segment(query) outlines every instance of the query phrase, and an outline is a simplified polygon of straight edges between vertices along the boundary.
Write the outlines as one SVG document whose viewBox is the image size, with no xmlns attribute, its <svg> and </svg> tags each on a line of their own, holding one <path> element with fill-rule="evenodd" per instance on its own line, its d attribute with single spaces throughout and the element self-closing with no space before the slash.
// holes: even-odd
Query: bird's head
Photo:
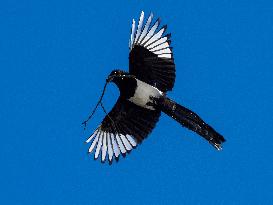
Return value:
<svg viewBox="0 0 273 205">
<path fill-rule="evenodd" d="M 134 78 L 136 77 L 132 75 L 125 71 L 119 70 L 113 70 L 109 75 L 107 79 L 107 82 L 112 82 L 116 83 L 120 81 L 122 81 L 129 78 Z"/>
</svg>

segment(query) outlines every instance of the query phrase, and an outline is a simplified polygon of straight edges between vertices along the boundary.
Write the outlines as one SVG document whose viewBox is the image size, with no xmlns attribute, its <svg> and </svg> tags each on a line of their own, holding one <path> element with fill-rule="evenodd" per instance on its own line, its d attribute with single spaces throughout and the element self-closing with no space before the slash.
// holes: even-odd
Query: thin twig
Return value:
<svg viewBox="0 0 273 205">
<path fill-rule="evenodd" d="M 103 110 L 106 115 L 110 120 L 112 123 L 116 133 L 119 135 L 121 133 L 119 133 L 116 125 L 114 121 L 107 112 L 104 106 L 103 105 L 101 101 L 100 104 Z"/>
<path fill-rule="evenodd" d="M 98 102 L 97 103 L 91 114 L 87 119 L 88 120 L 85 120 L 82 124 L 84 125 L 84 129 L 86 129 L 87 123 L 92 117 L 94 114 L 97 108 L 101 102 L 105 92 L 107 84 L 108 84 L 107 80 L 104 86 L 103 90 Z"/>
</svg>

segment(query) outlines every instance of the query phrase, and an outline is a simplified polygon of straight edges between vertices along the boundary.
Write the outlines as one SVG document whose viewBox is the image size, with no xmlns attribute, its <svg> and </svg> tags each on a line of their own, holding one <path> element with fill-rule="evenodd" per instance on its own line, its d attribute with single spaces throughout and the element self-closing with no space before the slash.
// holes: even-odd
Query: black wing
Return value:
<svg viewBox="0 0 273 205">
<path fill-rule="evenodd" d="M 155 111 L 143 108 L 136 105 L 125 99 L 119 98 L 112 110 L 109 113 L 103 120 L 101 124 L 91 136 L 87 139 L 86 143 L 92 142 L 89 151 L 90 153 L 95 150 L 95 159 L 99 159 L 98 158 L 101 153 L 101 159 L 103 163 L 106 159 L 108 154 L 109 163 L 112 163 L 114 157 L 117 161 L 121 153 L 124 157 L 128 153 L 146 138 L 155 126 L 160 116 L 160 111 Z"/>
<path fill-rule="evenodd" d="M 167 26 L 164 26 L 159 29 L 160 20 L 158 18 L 152 26 L 151 23 L 153 18 L 153 14 L 151 14 L 144 25 L 144 12 L 142 12 L 139 21 L 137 28 L 133 19 L 131 37 L 129 45 L 130 50 L 129 59 L 129 70 L 130 74 L 135 75 L 137 79 L 141 80 L 155 87 L 164 92 L 171 90 L 173 88 L 175 80 L 175 67 L 172 50 L 170 46 L 170 34 L 164 35 L 164 33 L 166 30 Z"/>
</svg>

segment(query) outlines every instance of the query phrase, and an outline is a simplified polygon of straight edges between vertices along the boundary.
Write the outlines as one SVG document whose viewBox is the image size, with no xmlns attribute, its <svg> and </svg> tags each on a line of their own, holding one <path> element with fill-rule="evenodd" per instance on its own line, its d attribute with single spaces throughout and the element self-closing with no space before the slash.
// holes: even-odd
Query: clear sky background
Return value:
<svg viewBox="0 0 273 205">
<path fill-rule="evenodd" d="M 273 108 L 273 1 L 234 0 L 228 1 L 173 0 L 127 1 L 116 0 L 112 1 L 68 0 L 64 1 L 18 1 L 10 0 L 0 2 L 0 125 L 1 129 L 0 170 L 0 204 L 172 204 L 273 204 L 273 174 Z M 150 136 L 135 150 L 129 156 L 110 166 L 93 160 L 93 155 L 87 155 L 88 145 L 83 143 L 105 116 L 100 109 L 84 131 L 81 124 L 97 101 L 107 76 L 113 68 L 128 69 L 128 41 L 132 18 L 137 18 L 143 9 L 147 14 L 153 10 L 155 16 L 160 16 L 163 24 L 168 24 L 168 31 L 172 33 L 172 42 L 177 72 L 176 84 L 169 96 L 197 113 L 227 138 L 223 151 L 218 152 L 203 139 L 164 115 Z M 105 95 L 104 104 L 109 112 L 118 97 L 118 89 L 112 84 Z"/>
</svg>

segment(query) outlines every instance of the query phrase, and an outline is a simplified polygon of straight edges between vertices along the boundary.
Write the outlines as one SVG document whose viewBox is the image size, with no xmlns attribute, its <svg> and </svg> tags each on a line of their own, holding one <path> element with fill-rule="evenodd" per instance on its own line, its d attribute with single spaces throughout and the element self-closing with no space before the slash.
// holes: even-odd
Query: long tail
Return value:
<svg viewBox="0 0 273 205">
<path fill-rule="evenodd" d="M 195 132 L 204 138 L 212 145 L 218 150 L 222 149 L 221 145 L 225 141 L 224 137 L 215 131 L 212 127 L 207 124 L 196 114 L 190 110 L 182 106 L 177 103 L 166 97 L 160 97 L 162 98 L 154 99 L 155 103 L 159 109 L 169 116 L 176 120 L 178 122 L 183 126 Z"/>
</svg>

